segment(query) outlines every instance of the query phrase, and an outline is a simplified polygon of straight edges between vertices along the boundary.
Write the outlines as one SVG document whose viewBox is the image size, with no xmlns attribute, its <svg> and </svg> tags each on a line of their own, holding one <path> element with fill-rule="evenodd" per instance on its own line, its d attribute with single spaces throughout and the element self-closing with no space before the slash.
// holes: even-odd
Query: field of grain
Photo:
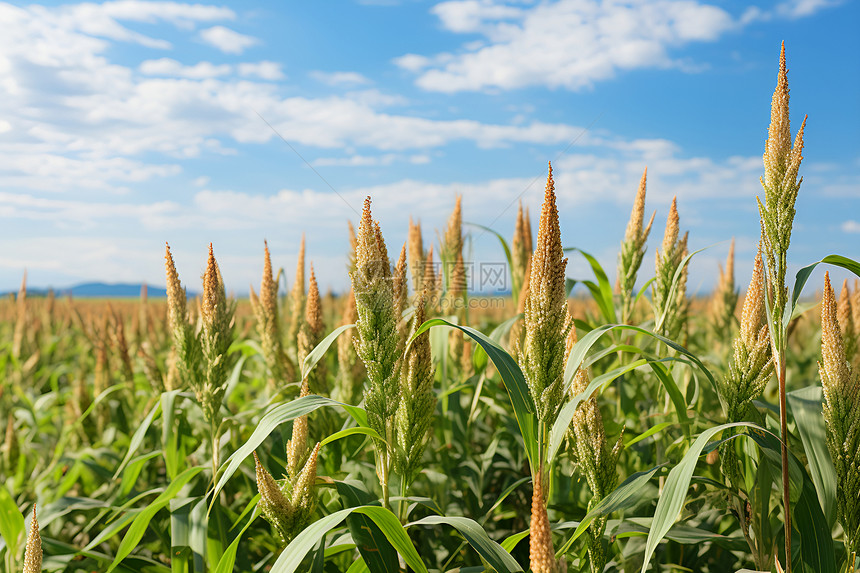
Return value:
<svg viewBox="0 0 860 573">
<path fill-rule="evenodd" d="M 477 297 L 468 293 L 463 220 L 459 199 L 440 237 L 413 223 L 403 250 L 386 243 L 369 197 L 351 238 L 350 293 L 321 293 L 303 250 L 288 290 L 267 246 L 256 254 L 263 277 L 246 301 L 228 298 L 213 246 L 201 280 L 176 267 L 169 246 L 164 250 L 168 299 L 87 300 L 19 295 L 0 301 L 0 411 L 6 428 L 0 449 L 0 545 L 4 571 L 237 572 L 603 572 L 857 571 L 860 530 L 860 283 L 805 285 L 814 264 L 860 272 L 858 262 L 835 253 L 788 277 L 787 262 L 799 183 L 804 125 L 792 133 L 788 120 L 788 87 L 783 53 L 772 109 L 759 202 L 762 236 L 756 261 L 735 261 L 733 247 L 711 298 L 691 298 L 686 293 L 689 233 L 677 206 L 655 218 L 646 211 L 647 174 L 643 174 L 618 257 L 617 280 L 585 251 L 565 248 L 550 165 L 540 214 L 533 218 L 521 209 L 510 240 L 501 239 L 513 292 L 509 297 Z M 585 257 L 594 273 L 582 288 L 565 277 L 568 258 Z M 754 277 L 744 293 L 735 283 L 735 265 L 751 265 Z M 819 301 L 800 297 L 804 286 L 824 293 Z"/>
</svg>

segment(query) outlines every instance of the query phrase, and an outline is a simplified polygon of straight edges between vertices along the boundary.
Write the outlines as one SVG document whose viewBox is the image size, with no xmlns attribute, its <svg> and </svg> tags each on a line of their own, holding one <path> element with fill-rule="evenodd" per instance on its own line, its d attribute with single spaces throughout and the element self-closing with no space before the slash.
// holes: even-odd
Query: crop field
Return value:
<svg viewBox="0 0 860 573">
<path fill-rule="evenodd" d="M 614 269 L 603 269 L 586 244 L 573 248 L 561 233 L 551 164 L 539 214 L 520 208 L 515 229 L 495 229 L 512 289 L 510 296 L 485 297 L 468 292 L 464 215 L 458 198 L 445 228 L 434 231 L 410 220 L 406 245 L 387 244 L 369 196 L 357 225 L 342 229 L 352 291 L 336 294 L 321 292 L 303 242 L 290 283 L 266 244 L 255 254 L 262 277 L 245 300 L 229 298 L 217 260 L 218 244 L 210 245 L 202 280 L 175 264 L 170 245 L 164 251 L 167 299 L 88 300 L 27 295 L 26 287 L 0 302 L 0 511 L 0 570 L 8 572 L 407 572 L 740 572 L 848 573 L 860 570 L 860 281 L 808 281 L 815 266 L 860 275 L 851 251 L 829 254 L 789 274 L 792 225 L 805 217 L 794 205 L 801 186 L 804 126 L 789 127 L 788 85 L 783 51 L 772 102 L 759 199 L 761 238 L 755 260 L 734 260 L 734 242 L 709 298 L 687 294 L 688 236 L 682 206 L 653 216 L 646 207 L 647 171 L 630 195 L 632 210 Z M 565 272 L 570 260 L 587 260 L 593 275 L 580 285 Z M 753 269 L 746 290 L 735 283 L 735 268 Z"/>
</svg>

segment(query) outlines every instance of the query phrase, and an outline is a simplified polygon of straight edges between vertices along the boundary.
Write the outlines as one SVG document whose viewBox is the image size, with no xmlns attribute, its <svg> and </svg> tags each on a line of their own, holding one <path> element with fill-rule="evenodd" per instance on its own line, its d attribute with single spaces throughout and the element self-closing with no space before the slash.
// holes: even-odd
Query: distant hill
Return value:
<svg viewBox="0 0 860 573">
<path fill-rule="evenodd" d="M 35 288 L 28 287 L 27 292 L 28 296 L 46 296 L 51 289 L 56 296 L 66 296 L 70 295 L 74 298 L 139 298 L 143 284 L 134 284 L 122 283 L 116 284 L 95 282 L 74 285 L 70 287 L 53 289 Z M 149 298 L 161 298 L 166 297 L 166 289 L 147 285 L 147 293 Z M 194 293 L 189 292 L 188 297 L 194 296 Z M 2 293 L 6 296 L 10 293 Z"/>
</svg>

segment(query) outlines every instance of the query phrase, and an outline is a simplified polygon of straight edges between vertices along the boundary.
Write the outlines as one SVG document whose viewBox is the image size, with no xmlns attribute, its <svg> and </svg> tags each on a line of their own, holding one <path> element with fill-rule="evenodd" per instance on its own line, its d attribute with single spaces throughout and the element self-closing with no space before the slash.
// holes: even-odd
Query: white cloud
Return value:
<svg viewBox="0 0 860 573">
<path fill-rule="evenodd" d="M 413 72 L 422 72 L 416 83 L 426 90 L 448 92 L 518 88 L 533 85 L 579 90 L 613 77 L 620 71 L 641 68 L 679 68 L 690 71 L 699 67 L 672 57 L 670 51 L 691 42 L 711 41 L 739 27 L 730 14 L 718 7 L 689 0 L 599 2 L 595 0 L 564 0 L 541 3 L 527 10 L 502 0 L 457 0 L 439 4 L 432 9 L 447 30 L 458 33 L 481 34 L 488 42 L 464 45 L 458 55 L 440 54 L 432 57 L 410 54 L 395 59 L 396 65 Z"/>
<path fill-rule="evenodd" d="M 357 72 L 332 72 L 314 71 L 310 73 L 311 77 L 329 86 L 355 86 L 366 85 L 372 83 L 368 78 Z"/>
<path fill-rule="evenodd" d="M 397 162 L 405 162 L 414 165 L 421 165 L 430 163 L 431 157 L 425 154 L 416 154 L 407 156 L 399 154 L 389 153 L 376 156 L 364 155 L 352 155 L 348 157 L 338 157 L 318 158 L 311 163 L 315 166 L 328 167 L 366 167 L 389 166 Z"/>
<path fill-rule="evenodd" d="M 253 37 L 242 34 L 223 26 L 215 26 L 200 31 L 199 36 L 206 43 L 228 54 L 240 54 L 248 48 L 259 43 L 259 40 Z"/>
<path fill-rule="evenodd" d="M 242 63 L 238 65 L 239 75 L 246 77 L 256 77 L 265 80 L 280 80 L 285 79 L 281 63 L 270 61 L 261 61 L 254 63 Z"/>
<path fill-rule="evenodd" d="M 217 65 L 210 62 L 200 62 L 192 66 L 186 66 L 173 59 L 167 58 L 163 58 L 155 60 L 147 60 L 141 63 L 139 67 L 140 72 L 146 75 L 157 76 L 167 76 L 180 77 L 192 79 L 202 79 L 219 77 L 230 74 L 232 70 L 231 66 L 227 64 L 223 64 Z"/>
<path fill-rule="evenodd" d="M 794 19 L 810 16 L 824 9 L 837 6 L 845 2 L 843 0 L 788 0 L 777 5 L 775 9 L 776 14 L 787 18 Z"/>
<path fill-rule="evenodd" d="M 841 230 L 846 233 L 850 233 L 855 234 L 860 233 L 860 222 L 853 220 L 847 220 L 841 224 Z"/>
</svg>

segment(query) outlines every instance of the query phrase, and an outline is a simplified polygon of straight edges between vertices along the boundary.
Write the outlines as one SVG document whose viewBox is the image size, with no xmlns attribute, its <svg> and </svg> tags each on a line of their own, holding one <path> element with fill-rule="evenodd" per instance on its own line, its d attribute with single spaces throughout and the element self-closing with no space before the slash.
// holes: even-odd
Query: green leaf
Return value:
<svg viewBox="0 0 860 573">
<path fill-rule="evenodd" d="M 511 274 L 512 282 L 512 297 L 515 302 L 518 298 L 521 285 L 514 284 L 513 277 L 513 261 L 511 251 L 505 238 L 499 233 L 488 227 L 476 223 L 464 222 L 464 224 L 479 228 L 496 236 L 498 239 L 504 251 L 509 269 Z"/>
<path fill-rule="evenodd" d="M 569 391 L 570 386 L 577 371 L 583 362 L 587 353 L 603 334 L 614 329 L 632 330 L 644 334 L 662 342 L 676 351 L 689 358 L 706 375 L 715 391 L 717 387 L 716 380 L 700 359 L 678 343 L 644 328 L 632 325 L 618 324 L 607 324 L 591 330 L 578 341 L 571 350 L 565 369 L 564 377 L 565 383 L 565 392 Z"/>
<path fill-rule="evenodd" d="M 470 327 L 456 325 L 443 319 L 438 318 L 425 321 L 410 340 L 410 344 L 417 336 L 434 326 L 441 325 L 457 328 L 467 334 L 481 346 L 491 359 L 502 378 L 510 397 L 517 422 L 521 432 L 529 462 L 533 472 L 538 466 L 538 448 L 536 410 L 522 373 L 517 363 L 499 344 L 480 332 Z"/>
<path fill-rule="evenodd" d="M 711 247 L 709 246 L 690 253 L 684 257 L 675 271 L 667 298 L 667 301 L 673 301 L 675 300 L 678 284 L 685 268 L 693 256 Z M 664 323 L 671 305 L 667 304 L 660 317 L 655 317 L 655 330 L 660 330 Z"/>
<path fill-rule="evenodd" d="M 16 504 L 7 488 L 5 485 L 0 485 L 0 536 L 6 541 L 7 551 L 15 560 L 18 554 L 18 545 L 25 528 L 25 520 L 23 515 Z"/>
<path fill-rule="evenodd" d="M 641 571 L 645 573 L 650 563 L 651 558 L 658 544 L 673 525 L 680 514 L 699 455 L 713 436 L 724 430 L 732 427 L 745 426 L 759 428 L 753 424 L 742 422 L 714 426 L 706 430 L 699 435 L 681 461 L 670 471 L 657 504 L 650 532 L 647 539 L 643 563 Z"/>
<path fill-rule="evenodd" d="M 784 326 L 787 328 L 788 323 L 793 315 L 799 298 L 805 285 L 813 271 L 819 264 L 824 263 L 830 264 L 844 268 L 852 272 L 860 278 L 860 263 L 852 259 L 839 255 L 833 254 L 825 257 L 819 261 L 802 268 L 797 272 L 795 282 L 792 293 L 791 305 L 786 308 L 786 312 L 784 318 Z"/>
<path fill-rule="evenodd" d="M 362 426 L 367 426 L 366 414 L 362 408 L 347 405 L 325 397 L 311 395 L 298 398 L 288 403 L 275 407 L 264 415 L 247 441 L 226 460 L 219 471 L 220 477 L 214 490 L 212 500 L 217 499 L 218 494 L 223 488 L 244 460 L 248 458 L 257 447 L 281 424 L 307 414 L 323 406 L 338 406 L 343 408 Z"/>
<path fill-rule="evenodd" d="M 598 388 L 610 383 L 625 373 L 645 364 L 647 360 L 641 359 L 627 365 L 620 367 L 596 377 L 590 382 L 586 389 L 564 405 L 560 411 L 551 429 L 548 450 L 548 463 L 552 463 L 570 426 L 572 419 L 579 404 L 590 397 Z"/>
<path fill-rule="evenodd" d="M 835 469 L 826 444 L 826 433 L 822 410 L 822 388 L 817 386 L 813 386 L 787 393 L 786 397 L 803 444 L 812 480 L 818 493 L 818 498 L 828 524 L 832 528 L 836 519 L 836 478 Z"/>
<path fill-rule="evenodd" d="M 363 559 L 375 573 L 401 573 L 396 550 L 386 538 L 380 529 L 368 516 L 361 514 L 353 514 L 346 517 L 347 526 L 358 549 Z M 345 481 L 336 481 L 335 486 L 343 502 L 345 508 L 367 505 L 379 505 L 374 496 L 363 489 L 360 483 L 353 484 Z"/>
<path fill-rule="evenodd" d="M 302 365 L 301 379 L 304 380 L 321 359 L 340 334 L 355 326 L 355 324 L 347 324 L 339 327 L 333 331 L 322 340 L 305 358 Z"/>
<path fill-rule="evenodd" d="M 161 412 L 162 404 L 160 399 L 154 406 L 135 431 L 129 443 L 129 449 L 125 457 L 114 474 L 113 479 L 116 480 L 126 466 L 130 461 L 140 446 L 154 418 Z"/>
<path fill-rule="evenodd" d="M 793 507 L 793 517 L 792 524 L 797 528 L 800 535 L 800 552 L 799 561 L 802 568 L 792 568 L 799 573 L 836 573 L 837 569 L 835 560 L 833 542 L 828 524 L 820 507 L 815 487 L 801 466 L 805 478 L 803 484 L 800 497 Z"/>
<path fill-rule="evenodd" d="M 193 477 L 202 471 L 203 467 L 193 467 L 187 469 L 178 476 L 169 485 L 152 503 L 137 514 L 119 546 L 114 560 L 106 572 L 109 573 L 116 568 L 123 559 L 130 554 L 142 538 L 150 522 L 157 512 L 167 505 Z"/>
<path fill-rule="evenodd" d="M 604 270 L 595 257 L 588 253 L 578 248 L 566 248 L 565 251 L 578 251 L 588 261 L 597 280 L 597 285 L 588 281 L 583 281 L 592 293 L 593 297 L 605 319 L 611 323 L 617 322 L 613 294 L 613 289 Z"/>
<path fill-rule="evenodd" d="M 403 558 L 407 565 L 417 573 L 429 573 L 408 537 L 405 530 L 396 517 L 391 511 L 380 507 L 370 506 L 362 506 L 338 511 L 328 515 L 311 524 L 306 528 L 286 547 L 272 567 L 269 573 L 294 573 L 300 566 L 304 558 L 327 532 L 337 526 L 349 515 L 353 513 L 358 513 L 366 515 L 379 527 L 387 539 Z"/>
<path fill-rule="evenodd" d="M 571 537 L 559 550 L 556 554 L 557 559 L 567 552 L 575 540 L 583 534 L 594 519 L 632 506 L 641 499 L 637 494 L 664 465 L 660 465 L 645 471 L 634 473 L 589 511 L 579 524 Z"/>
<path fill-rule="evenodd" d="M 521 532 L 514 534 L 508 537 L 500 544 L 502 548 L 506 551 L 510 553 L 515 548 L 517 544 L 525 538 L 529 536 L 530 530 L 526 530 Z"/>
<path fill-rule="evenodd" d="M 324 446 L 337 440 L 353 435 L 359 434 L 366 435 L 384 442 L 385 441 L 374 429 L 367 427 L 354 427 L 350 428 L 347 428 L 330 435 L 321 441 L 321 446 Z"/>
<path fill-rule="evenodd" d="M 638 442 L 644 440 L 668 427 L 674 426 L 676 422 L 662 422 L 650 428 L 646 431 L 636 436 L 625 434 L 626 437 L 625 442 L 625 448 L 629 447 Z"/>
<path fill-rule="evenodd" d="M 406 525 L 406 527 L 417 525 L 448 525 L 457 529 L 470 545 L 475 549 L 477 553 L 499 573 L 514 573 L 524 571 L 512 556 L 498 544 L 490 539 L 483 528 L 476 521 L 463 517 L 429 516 Z"/>
<path fill-rule="evenodd" d="M 221 557 L 213 573 L 232 573 L 234 566 L 238 546 L 242 536 L 259 515 L 259 510 L 255 508 L 253 514 L 231 543 L 226 549 L 224 553 Z"/>
</svg>

